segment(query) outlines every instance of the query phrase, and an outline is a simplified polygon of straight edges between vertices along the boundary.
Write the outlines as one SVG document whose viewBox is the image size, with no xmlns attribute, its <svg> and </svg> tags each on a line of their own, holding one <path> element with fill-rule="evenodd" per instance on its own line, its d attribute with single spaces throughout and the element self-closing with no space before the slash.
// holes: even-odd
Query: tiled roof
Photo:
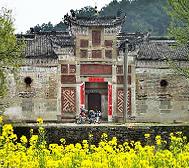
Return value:
<svg viewBox="0 0 189 168">
<path fill-rule="evenodd" d="M 117 46 L 120 47 L 123 42 L 127 39 L 132 43 L 133 39 L 138 41 L 138 38 L 143 40 L 139 40 L 139 43 L 134 44 L 134 49 L 139 48 L 139 50 L 136 59 L 139 60 L 158 60 L 162 61 L 167 59 L 170 58 L 177 60 L 182 60 L 186 61 L 187 59 L 183 56 L 187 53 L 187 49 L 186 47 L 182 47 L 178 49 L 172 49 L 174 48 L 170 47 L 174 45 L 174 40 L 168 40 L 167 38 L 163 37 L 150 37 L 149 36 L 147 40 L 144 40 L 147 35 L 139 32 L 135 33 L 120 33 L 117 37 Z M 56 48 L 74 48 L 75 46 L 75 38 L 74 36 L 70 36 L 68 32 L 58 32 L 53 31 L 49 32 L 36 32 L 32 34 L 26 35 L 17 35 L 16 34 L 17 38 L 25 37 L 26 43 L 26 47 L 24 55 L 28 58 L 39 59 L 48 59 L 46 58 L 53 59 L 57 59 L 58 57 L 56 53 L 55 52 Z"/>
<path fill-rule="evenodd" d="M 68 32 L 60 32 L 51 31 L 47 32 L 35 32 L 34 34 L 24 35 L 16 35 L 18 39 L 19 38 L 24 37 L 26 42 L 26 47 L 24 53 L 24 55 L 27 57 L 25 58 L 30 58 L 39 59 L 37 58 L 44 59 L 48 58 L 51 59 L 57 59 L 58 57 L 54 51 L 54 48 L 60 47 L 64 47 L 75 46 L 75 42 L 74 37 L 71 37 Z"/>
<path fill-rule="evenodd" d="M 73 17 L 68 15 L 65 15 L 64 18 L 65 25 L 66 24 L 70 26 L 74 26 L 94 28 L 94 27 L 97 28 L 109 28 L 118 26 L 122 26 L 124 24 L 126 16 L 125 16 L 122 18 L 114 16 L 112 17 L 94 17 L 96 16 L 82 17 L 77 16 Z"/>
<path fill-rule="evenodd" d="M 161 61 L 166 60 L 170 58 L 174 60 L 187 61 L 187 59 L 185 55 L 187 53 L 187 49 L 186 47 L 182 47 L 175 49 L 177 48 L 173 48 L 174 43 L 170 43 L 169 41 L 165 42 L 148 42 L 144 43 L 140 46 L 140 50 L 139 51 L 136 59 L 139 60 L 159 60 Z"/>
</svg>

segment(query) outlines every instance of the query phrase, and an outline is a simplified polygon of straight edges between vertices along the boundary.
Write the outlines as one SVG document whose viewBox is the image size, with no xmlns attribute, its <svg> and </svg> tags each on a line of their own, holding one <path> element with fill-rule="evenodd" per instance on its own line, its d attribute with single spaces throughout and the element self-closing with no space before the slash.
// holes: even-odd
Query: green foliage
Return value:
<svg viewBox="0 0 189 168">
<path fill-rule="evenodd" d="M 127 16 L 126 21 L 123 27 L 122 31 L 125 32 L 132 33 L 137 31 L 146 32 L 150 29 L 152 30 L 152 35 L 166 35 L 166 31 L 169 24 L 171 20 L 166 14 L 164 10 L 162 9 L 164 6 L 168 7 L 166 0 L 121 0 L 123 1 L 112 0 L 109 4 L 105 6 L 100 10 L 98 12 L 99 16 L 115 16 L 118 10 L 121 9 L 123 13 L 123 16 L 126 12 Z M 49 26 L 43 26 L 46 25 L 45 23 L 40 26 L 41 25 L 36 25 L 34 28 L 35 31 L 48 31 L 53 29 L 57 31 L 63 31 L 67 30 L 65 24 L 61 21 L 61 22 L 54 26 L 55 27 Z M 84 7 L 79 10 L 75 10 L 76 15 L 79 16 L 83 16 L 87 17 L 90 16 L 94 16 L 95 12 L 94 11 L 94 5 L 93 7 L 89 6 L 85 6 L 87 7 Z"/>
<path fill-rule="evenodd" d="M 171 20 L 172 20 L 168 29 L 168 34 L 169 38 L 174 38 L 176 41 L 176 45 L 173 47 L 176 48 L 180 48 L 184 46 L 188 50 L 184 53 L 183 57 L 184 56 L 186 60 L 189 60 L 189 52 L 188 48 L 189 36 L 189 1 L 187 0 L 167 0 L 168 3 L 171 9 L 165 8 L 164 9 L 169 17 L 170 15 Z M 169 61 L 170 66 L 175 70 L 176 74 L 177 73 L 180 75 L 184 76 L 187 78 L 189 78 L 189 68 L 186 63 L 186 65 L 181 65 L 173 60 L 171 58 Z"/>
<path fill-rule="evenodd" d="M 15 76 L 20 64 L 20 62 L 22 59 L 20 52 L 23 48 L 24 47 L 24 43 L 23 40 L 17 40 L 16 36 L 14 35 L 14 31 L 13 24 L 14 20 L 12 17 L 11 12 L 13 11 L 3 8 L 1 9 L 0 10 L 0 65 L 1 63 L 0 70 L 0 98 L 5 96 L 5 95 L 7 91 L 7 80 L 6 78 L 8 73 L 13 73 Z"/>
<path fill-rule="evenodd" d="M 123 27 L 122 31 L 132 33 L 137 31 L 146 32 L 150 29 L 152 30 L 152 35 L 166 35 L 166 29 L 171 21 L 169 17 L 168 17 L 163 9 L 164 6 L 168 6 L 166 0 L 132 0 L 134 1 L 127 0 L 117 1 L 115 0 L 105 7 L 104 6 L 100 12 L 100 16 L 109 16 L 116 15 L 117 9 L 121 9 L 124 15 L 126 13 L 127 16 L 126 21 Z"/>
</svg>

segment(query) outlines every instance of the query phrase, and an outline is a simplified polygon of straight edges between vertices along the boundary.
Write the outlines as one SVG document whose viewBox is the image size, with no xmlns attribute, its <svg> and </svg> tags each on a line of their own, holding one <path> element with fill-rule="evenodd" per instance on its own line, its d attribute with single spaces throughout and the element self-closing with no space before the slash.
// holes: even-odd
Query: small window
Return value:
<svg viewBox="0 0 189 168">
<path fill-rule="evenodd" d="M 160 86 L 163 87 L 164 87 L 168 86 L 168 82 L 164 79 L 163 78 L 160 82 Z"/>
<path fill-rule="evenodd" d="M 24 80 L 24 82 L 27 84 L 25 85 L 30 85 L 32 83 L 32 79 L 30 77 L 26 77 Z"/>
</svg>

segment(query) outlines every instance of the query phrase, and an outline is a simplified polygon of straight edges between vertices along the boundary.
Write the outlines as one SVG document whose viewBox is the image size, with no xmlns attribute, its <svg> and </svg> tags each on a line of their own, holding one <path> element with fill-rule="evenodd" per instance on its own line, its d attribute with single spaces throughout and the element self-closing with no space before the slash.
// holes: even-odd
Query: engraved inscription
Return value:
<svg viewBox="0 0 189 168">
<path fill-rule="evenodd" d="M 68 73 L 68 65 L 66 64 L 62 64 L 61 67 L 61 73 Z"/>
<path fill-rule="evenodd" d="M 93 30 L 92 33 L 92 42 L 93 46 L 100 45 L 101 41 L 101 31 L 99 30 Z"/>
<path fill-rule="evenodd" d="M 61 75 L 61 83 L 64 84 L 69 84 L 76 83 L 76 76 L 74 75 Z"/>
<path fill-rule="evenodd" d="M 102 56 L 101 50 L 92 50 L 92 58 L 101 58 Z"/>
<path fill-rule="evenodd" d="M 96 74 L 107 75 L 111 75 L 112 73 L 112 66 L 110 65 L 94 65 L 96 64 L 92 65 L 87 64 L 85 65 L 81 65 L 80 67 L 80 71 L 81 75 L 86 75 L 91 74 L 89 75 Z"/>
</svg>

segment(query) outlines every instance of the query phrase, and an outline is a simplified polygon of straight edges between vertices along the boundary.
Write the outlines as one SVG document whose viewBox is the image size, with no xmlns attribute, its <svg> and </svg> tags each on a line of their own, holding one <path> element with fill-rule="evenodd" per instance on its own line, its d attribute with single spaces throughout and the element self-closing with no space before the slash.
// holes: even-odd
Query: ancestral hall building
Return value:
<svg viewBox="0 0 189 168">
<path fill-rule="evenodd" d="M 65 15 L 64 20 L 69 29 L 65 32 L 50 31 L 52 32 L 32 32 L 28 35 L 17 35 L 17 38 L 25 37 L 26 45 L 25 53 L 26 58 L 23 64 L 20 68 L 20 78 L 21 84 L 16 85 L 11 75 L 8 77 L 9 89 L 10 94 L 8 96 L 9 105 L 4 114 L 14 121 L 29 121 L 34 120 L 40 117 L 46 120 L 57 120 L 57 115 L 62 117 L 62 121 L 72 119 L 79 113 L 81 107 L 88 109 L 97 109 L 102 111 L 102 119 L 105 121 L 123 121 L 123 85 L 126 81 L 127 87 L 127 121 L 134 120 L 137 122 L 189 122 L 189 80 L 180 76 L 176 76 L 165 61 L 168 57 L 172 57 L 180 62 L 181 66 L 188 63 L 183 56 L 185 49 L 174 50 L 169 47 L 174 44 L 174 40 L 169 40 L 163 37 L 149 37 L 145 34 L 137 33 L 127 33 L 121 32 L 126 17 L 120 17 L 119 11 L 116 16 L 110 17 L 99 17 L 95 16 L 85 17 L 78 17 L 72 11 L 72 15 Z M 127 81 L 124 80 L 124 58 L 125 54 L 120 46 L 127 39 L 136 39 L 135 37 L 143 39 L 139 44 L 134 44 L 134 49 L 129 52 L 127 58 Z"/>
</svg>

